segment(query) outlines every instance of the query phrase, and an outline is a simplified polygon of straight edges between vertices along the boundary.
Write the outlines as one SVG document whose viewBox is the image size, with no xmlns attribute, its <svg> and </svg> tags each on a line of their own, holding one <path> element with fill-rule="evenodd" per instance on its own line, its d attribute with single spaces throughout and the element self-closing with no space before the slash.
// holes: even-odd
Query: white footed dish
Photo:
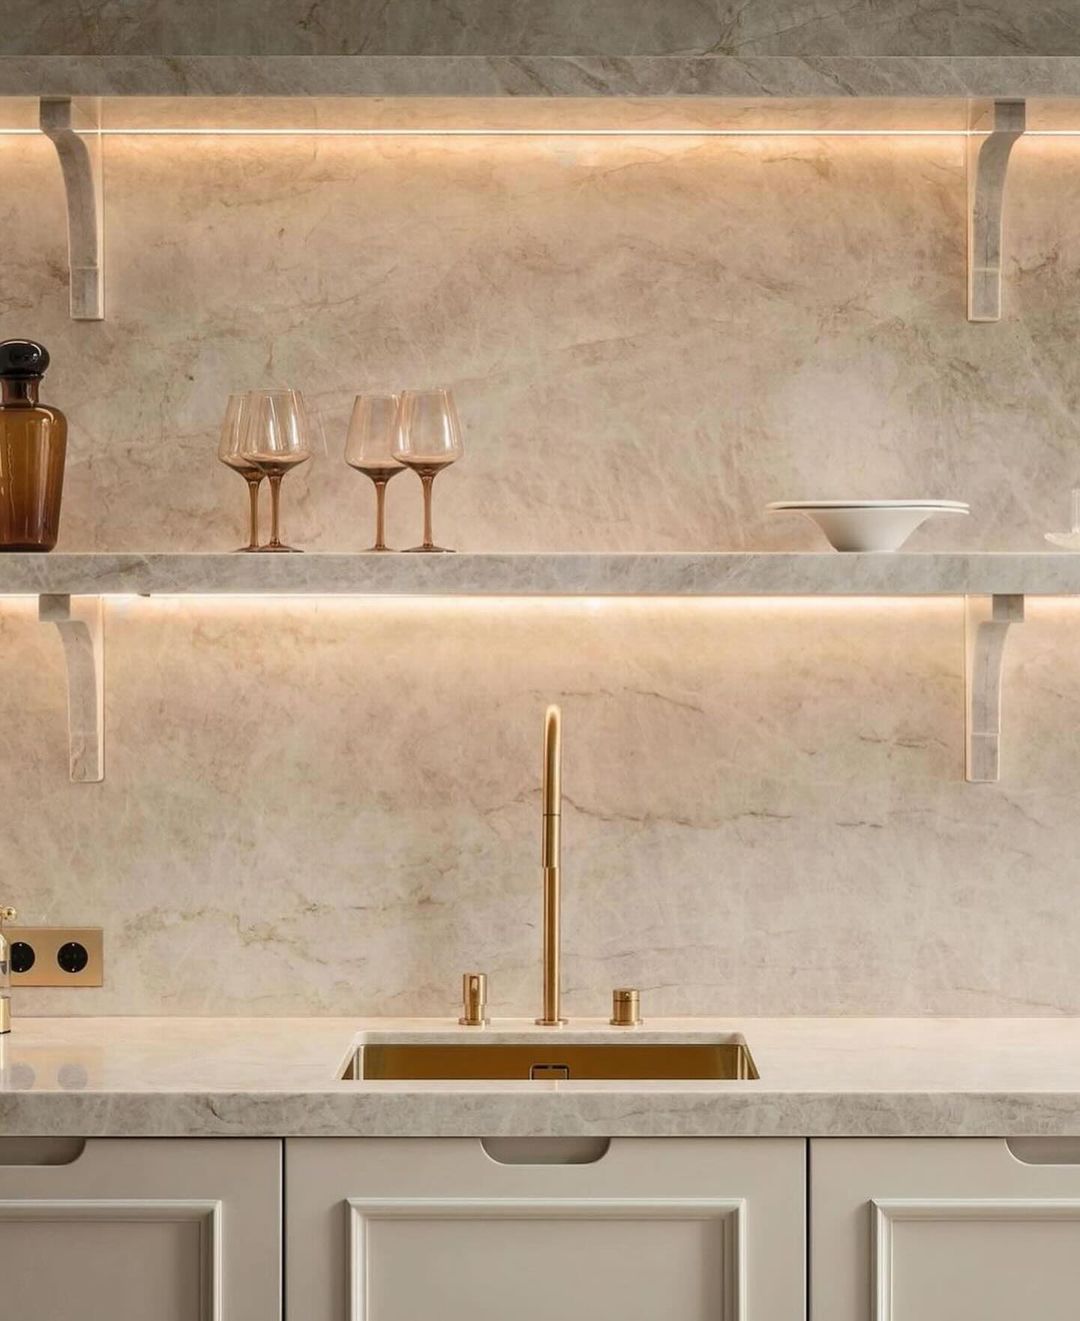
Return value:
<svg viewBox="0 0 1080 1321">
<path fill-rule="evenodd" d="M 809 501 L 776 501 L 765 506 L 769 512 L 793 512 L 803 514 L 817 524 L 833 547 L 842 552 L 884 553 L 898 551 L 922 523 L 935 514 L 969 514 L 969 505 L 963 502 L 926 499 L 906 500 L 847 501 L 839 500 Z"/>
</svg>

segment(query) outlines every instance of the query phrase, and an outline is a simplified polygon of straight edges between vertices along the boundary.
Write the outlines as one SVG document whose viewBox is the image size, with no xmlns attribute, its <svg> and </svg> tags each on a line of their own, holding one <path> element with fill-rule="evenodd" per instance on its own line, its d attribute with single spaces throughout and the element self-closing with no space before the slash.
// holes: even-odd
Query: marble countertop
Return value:
<svg viewBox="0 0 1080 1321">
<path fill-rule="evenodd" d="M 342 1019 L 22 1018 L 0 1043 L 0 1135 L 157 1136 L 456 1136 L 531 1135 L 692 1136 L 758 1135 L 941 1136 L 1080 1135 L 1080 1019 L 655 1019 L 633 1035 L 743 1033 L 762 1076 L 755 1082 L 356 1082 L 339 1080 L 346 1061 L 364 1033 L 399 1039 L 478 1034 L 443 1020 Z M 573 1025 L 575 1037 L 627 1039 L 628 1033 L 586 1019 Z M 490 1035 L 548 1033 L 516 1019 L 488 1028 Z"/>
</svg>

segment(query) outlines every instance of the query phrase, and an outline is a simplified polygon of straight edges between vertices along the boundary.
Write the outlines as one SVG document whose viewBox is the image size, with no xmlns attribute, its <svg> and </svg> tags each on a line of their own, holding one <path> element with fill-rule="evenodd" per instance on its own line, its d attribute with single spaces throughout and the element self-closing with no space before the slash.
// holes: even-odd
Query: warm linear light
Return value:
<svg viewBox="0 0 1080 1321">
<path fill-rule="evenodd" d="M 697 595 L 668 593 L 626 594 L 578 593 L 525 594 L 500 593 L 437 593 L 343 592 L 336 593 L 274 592 L 159 592 L 145 593 L 91 591 L 72 595 L 101 596 L 105 603 L 144 607 L 156 604 L 234 607 L 296 603 L 347 608 L 384 604 L 418 610 L 459 609 L 463 602 L 475 608 L 501 610 L 508 606 L 539 611 L 564 610 L 570 606 L 585 609 L 649 609 L 659 606 L 686 610 L 783 609 L 795 607 L 817 609 L 846 609 L 874 605 L 901 609 L 939 605 L 951 606 L 963 598 L 957 595 L 901 595 L 883 593 L 850 595 L 773 593 L 767 594 Z M 23 604 L 36 608 L 38 594 L 2 593 L 0 605 Z M 1072 597 L 1038 599 L 1072 602 Z"/>
<path fill-rule="evenodd" d="M 989 129 L 749 128 L 534 128 L 350 128 L 158 127 L 106 128 L 81 128 L 74 131 L 89 136 L 119 137 L 327 137 L 385 138 L 474 137 L 581 138 L 767 138 L 975 138 L 989 136 Z M 1080 128 L 1070 129 L 1033 129 L 1025 131 L 1024 137 L 1080 137 Z M 0 128 L 0 137 L 40 135 L 40 130 L 32 127 Z"/>
<path fill-rule="evenodd" d="M 191 127 L 186 128 L 102 128 L 102 136 L 273 136 L 418 137 L 661 137 L 799 136 L 971 136 L 968 130 L 910 130 L 814 129 L 800 128 L 784 129 L 628 128 L 588 129 L 530 128 L 249 128 L 242 127 L 224 128 Z M 89 133 L 97 130 L 82 130 Z"/>
<path fill-rule="evenodd" d="M 755 138 L 765 137 L 854 138 L 963 138 L 988 136 L 986 130 L 938 129 L 736 128 L 714 129 L 690 128 L 669 129 L 629 128 L 594 129 L 520 128 L 505 129 L 479 128 L 214 128 L 207 127 L 166 128 L 127 128 L 77 129 L 85 135 L 111 137 L 338 137 L 379 138 L 478 137 L 577 138 Z M 29 136 L 40 133 L 36 128 L 0 129 L 0 136 Z M 1035 131 L 1025 136 L 1080 136 L 1080 130 Z"/>
</svg>

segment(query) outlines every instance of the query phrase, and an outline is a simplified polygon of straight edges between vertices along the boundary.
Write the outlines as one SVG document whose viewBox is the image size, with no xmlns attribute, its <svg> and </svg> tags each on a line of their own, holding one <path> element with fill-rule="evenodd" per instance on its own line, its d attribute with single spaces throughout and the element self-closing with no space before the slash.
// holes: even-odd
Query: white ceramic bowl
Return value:
<svg viewBox="0 0 1080 1321">
<path fill-rule="evenodd" d="M 903 501 L 863 501 L 772 502 L 766 508 L 772 512 L 798 512 L 816 522 L 832 546 L 841 552 L 893 552 L 899 550 L 919 526 L 931 516 L 938 513 L 969 514 L 969 506 L 961 501 L 908 500 Z"/>
</svg>

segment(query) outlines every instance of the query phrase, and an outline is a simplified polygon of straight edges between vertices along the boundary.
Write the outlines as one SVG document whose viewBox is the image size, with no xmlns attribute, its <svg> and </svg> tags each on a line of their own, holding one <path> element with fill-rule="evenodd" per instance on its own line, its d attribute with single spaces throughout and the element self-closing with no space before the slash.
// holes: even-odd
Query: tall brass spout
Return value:
<svg viewBox="0 0 1080 1321">
<path fill-rule="evenodd" d="M 542 820 L 543 935 L 543 1015 L 535 1020 L 539 1026 L 562 1026 L 568 1021 L 560 1015 L 560 951 L 561 941 L 560 918 L 561 816 L 561 712 L 559 706 L 548 706 L 545 719 L 543 759 Z"/>
</svg>

